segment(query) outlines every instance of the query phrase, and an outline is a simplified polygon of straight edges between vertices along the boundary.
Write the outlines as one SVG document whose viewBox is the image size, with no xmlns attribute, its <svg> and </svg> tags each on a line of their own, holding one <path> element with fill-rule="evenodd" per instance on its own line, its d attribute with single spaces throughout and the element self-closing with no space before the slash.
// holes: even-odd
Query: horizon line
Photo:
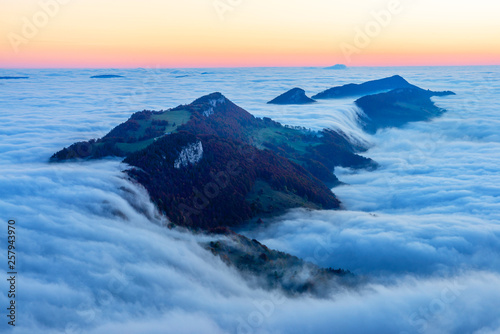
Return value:
<svg viewBox="0 0 500 334">
<path fill-rule="evenodd" d="M 47 69 L 64 69 L 83 70 L 87 69 L 91 70 L 104 69 L 129 70 L 136 69 L 145 69 L 149 68 L 162 69 L 232 69 L 255 68 L 319 68 L 326 69 L 335 65 L 329 65 L 323 66 L 315 65 L 313 66 L 225 66 L 199 67 L 195 66 L 191 67 L 164 67 L 156 66 L 120 67 L 0 67 L 0 70 L 24 70 Z M 382 65 L 361 65 L 347 66 L 345 70 L 352 68 L 392 68 L 413 67 L 417 68 L 420 67 L 485 67 L 500 66 L 500 62 L 499 64 L 490 64 L 456 65 Z M 344 64 L 335 64 L 338 65 L 346 65 Z"/>
</svg>

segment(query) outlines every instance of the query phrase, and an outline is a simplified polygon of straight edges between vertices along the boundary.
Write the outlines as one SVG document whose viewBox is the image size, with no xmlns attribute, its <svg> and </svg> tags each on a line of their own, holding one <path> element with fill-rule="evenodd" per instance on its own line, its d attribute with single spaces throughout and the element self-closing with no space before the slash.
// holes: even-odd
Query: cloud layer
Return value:
<svg viewBox="0 0 500 334">
<path fill-rule="evenodd" d="M 404 130 L 386 130 L 370 137 L 360 133 L 355 122 L 356 111 L 348 101 L 330 102 L 305 110 L 263 106 L 266 100 L 290 85 L 301 85 L 309 91 L 319 91 L 325 86 L 391 75 L 392 69 L 358 70 L 337 77 L 314 70 L 220 71 L 199 81 L 187 79 L 176 86 L 172 80 L 173 69 L 152 81 L 146 71 L 131 70 L 122 83 L 98 83 L 85 81 L 92 71 L 61 72 L 36 71 L 28 73 L 31 77 L 42 74 L 43 78 L 1 85 L 5 94 L 0 99 L 0 209 L 2 220 L 15 219 L 18 229 L 19 289 L 17 333 L 293 333 L 500 333 L 498 314 L 500 295 L 500 224 L 499 177 L 500 155 L 498 86 L 481 84 L 492 74 L 475 73 L 468 82 L 457 81 L 472 70 L 445 71 L 404 69 L 409 80 L 426 88 L 456 90 L 457 97 L 435 100 L 450 112 L 434 122 L 408 125 Z M 367 154 L 379 162 L 382 168 L 371 173 L 337 169 L 341 180 L 351 185 L 334 189 L 350 211 L 310 212 L 296 209 L 259 230 L 245 232 L 271 247 L 300 256 L 321 265 L 350 269 L 363 279 L 361 285 L 317 299 L 306 296 L 293 298 L 249 287 L 241 276 L 197 244 L 209 237 L 164 228 L 165 220 L 157 216 L 144 191 L 122 177 L 125 166 L 113 159 L 83 163 L 47 164 L 50 154 L 75 141 L 98 137 L 137 110 L 148 108 L 161 109 L 188 102 L 206 92 L 208 84 L 259 116 L 269 116 L 294 125 L 337 127 L 374 146 Z M 0 296 L 0 307 L 9 301 L 4 291 Z M 0 230 L 2 250 L 6 241 L 5 229 Z M 147 91 L 139 94 L 136 89 L 146 82 Z M 177 91 L 162 91 L 161 86 L 176 87 Z M 0 290 L 7 291 L 6 281 L 1 279 Z M 7 326 L 3 319 L 0 326 L 3 333 Z M 198 75 L 195 70 L 185 70 L 190 75 Z M 45 87 L 39 94 L 36 87 Z M 241 84 L 231 81 L 240 78 Z"/>
</svg>

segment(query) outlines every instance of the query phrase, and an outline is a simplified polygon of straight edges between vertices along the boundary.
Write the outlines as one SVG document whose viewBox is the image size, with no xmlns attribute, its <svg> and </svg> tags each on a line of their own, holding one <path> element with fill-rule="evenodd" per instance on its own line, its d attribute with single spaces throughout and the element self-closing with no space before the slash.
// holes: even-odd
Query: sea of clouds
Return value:
<svg viewBox="0 0 500 334">
<path fill-rule="evenodd" d="M 479 67 L 475 68 L 359 68 L 341 72 L 316 69 L 155 70 L 49 70 L 1 71 L 0 75 L 28 75 L 30 80 L 0 81 L 0 218 L 5 222 L 0 230 L 0 246 L 6 250 L 6 220 L 16 219 L 18 268 L 17 323 L 15 330 L 6 325 L 7 281 L 0 277 L 0 330 L 18 333 L 479 333 L 500 333 L 500 101 L 500 67 Z M 102 136 L 136 110 L 164 109 L 188 102 L 216 90 L 257 116 L 268 116 L 287 124 L 317 128 L 334 127 L 372 147 L 365 154 L 382 165 L 376 172 L 358 172 L 340 168 L 335 172 L 346 185 L 333 189 L 346 207 L 346 211 L 318 211 L 294 210 L 256 230 L 242 231 L 272 248 L 294 254 L 322 266 L 349 269 L 363 281 L 354 288 L 345 288 L 318 299 L 306 295 L 293 298 L 249 286 L 241 275 L 198 245 L 211 237 L 165 228 L 166 220 L 157 215 L 144 190 L 127 180 L 121 171 L 127 167 L 117 159 L 77 163 L 48 164 L 49 155 L 73 142 Z M 351 100 L 329 101 L 306 107 L 268 106 L 264 103 L 288 89 L 299 85 L 311 95 L 331 86 L 380 78 L 399 73 L 422 88 L 454 90 L 458 95 L 434 100 L 449 112 L 435 121 L 410 124 L 401 129 L 386 129 L 372 136 L 362 133 L 356 122 L 357 111 Z M 102 72 L 125 75 L 124 79 L 95 80 L 88 77 Z M 0 274 L 6 276 L 6 258 Z"/>
</svg>

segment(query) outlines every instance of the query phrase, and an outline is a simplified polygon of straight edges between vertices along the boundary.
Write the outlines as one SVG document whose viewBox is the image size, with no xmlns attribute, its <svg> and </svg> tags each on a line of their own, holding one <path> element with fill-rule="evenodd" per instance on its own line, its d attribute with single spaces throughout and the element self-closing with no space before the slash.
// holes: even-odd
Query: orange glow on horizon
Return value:
<svg viewBox="0 0 500 334">
<path fill-rule="evenodd" d="M 490 8 L 477 4 L 473 6 L 465 0 L 444 0 L 438 4 L 430 0 L 424 0 L 409 4 L 401 0 L 401 8 L 385 22 L 377 21 L 373 13 L 386 13 L 389 1 L 378 0 L 357 2 L 321 0 L 270 1 L 261 0 L 245 1 L 220 15 L 209 0 L 203 7 L 197 0 L 170 1 L 148 0 L 140 2 L 136 0 L 122 0 L 119 5 L 108 2 L 67 0 L 47 0 L 42 3 L 52 3 L 53 7 L 43 8 L 38 1 L 28 0 L 22 3 L 0 0 L 4 11 L 0 12 L 0 19 L 4 23 L 0 28 L 0 55 L 0 68 L 55 68 L 224 67 L 328 66 L 338 63 L 357 66 L 500 65 L 500 43 L 496 43 L 500 32 L 500 23 L 495 15 L 500 11 L 500 3 L 488 3 Z M 363 35 L 372 24 L 379 24 L 379 30 L 369 36 L 367 41 L 358 36 L 360 30 Z M 346 56 L 341 47 L 348 44 L 356 51 Z M 25 26 L 36 24 L 35 33 Z"/>
</svg>

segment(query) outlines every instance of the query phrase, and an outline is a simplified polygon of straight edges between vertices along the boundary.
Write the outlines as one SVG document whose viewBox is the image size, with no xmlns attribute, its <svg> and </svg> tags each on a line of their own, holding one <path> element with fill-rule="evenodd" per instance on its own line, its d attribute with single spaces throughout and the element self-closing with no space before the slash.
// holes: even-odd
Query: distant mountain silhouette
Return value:
<svg viewBox="0 0 500 334">
<path fill-rule="evenodd" d="M 108 74 L 104 75 L 99 75 L 91 76 L 90 78 L 104 79 L 113 78 L 122 78 L 125 76 L 117 75 L 111 75 Z"/>
<path fill-rule="evenodd" d="M 29 77 L 23 76 L 2 76 L 1 78 L 0 76 L 0 80 L 12 80 L 25 79 L 29 79 Z"/>
<path fill-rule="evenodd" d="M 388 92 L 365 96 L 359 99 L 355 102 L 364 112 L 362 119 L 365 131 L 373 133 L 378 129 L 388 127 L 399 127 L 409 122 L 421 121 L 425 121 L 443 114 L 445 110 L 437 107 L 430 98 L 434 96 L 456 95 L 452 91 L 436 92 L 426 90 L 413 86 L 414 87 L 396 89 Z"/>
<path fill-rule="evenodd" d="M 312 97 L 314 99 L 330 99 L 357 96 L 361 96 L 390 90 L 398 88 L 416 87 L 409 83 L 399 75 L 396 75 L 391 77 L 367 82 L 360 84 L 349 84 L 328 89 Z"/>
<path fill-rule="evenodd" d="M 268 102 L 268 104 L 290 105 L 293 104 L 306 104 L 315 103 L 316 101 L 306 96 L 306 94 L 304 90 L 300 88 L 294 88 Z"/>
<path fill-rule="evenodd" d="M 344 70 L 348 68 L 346 65 L 342 64 L 336 64 L 336 65 L 328 67 L 324 68 L 326 69 L 333 70 Z"/>
</svg>

